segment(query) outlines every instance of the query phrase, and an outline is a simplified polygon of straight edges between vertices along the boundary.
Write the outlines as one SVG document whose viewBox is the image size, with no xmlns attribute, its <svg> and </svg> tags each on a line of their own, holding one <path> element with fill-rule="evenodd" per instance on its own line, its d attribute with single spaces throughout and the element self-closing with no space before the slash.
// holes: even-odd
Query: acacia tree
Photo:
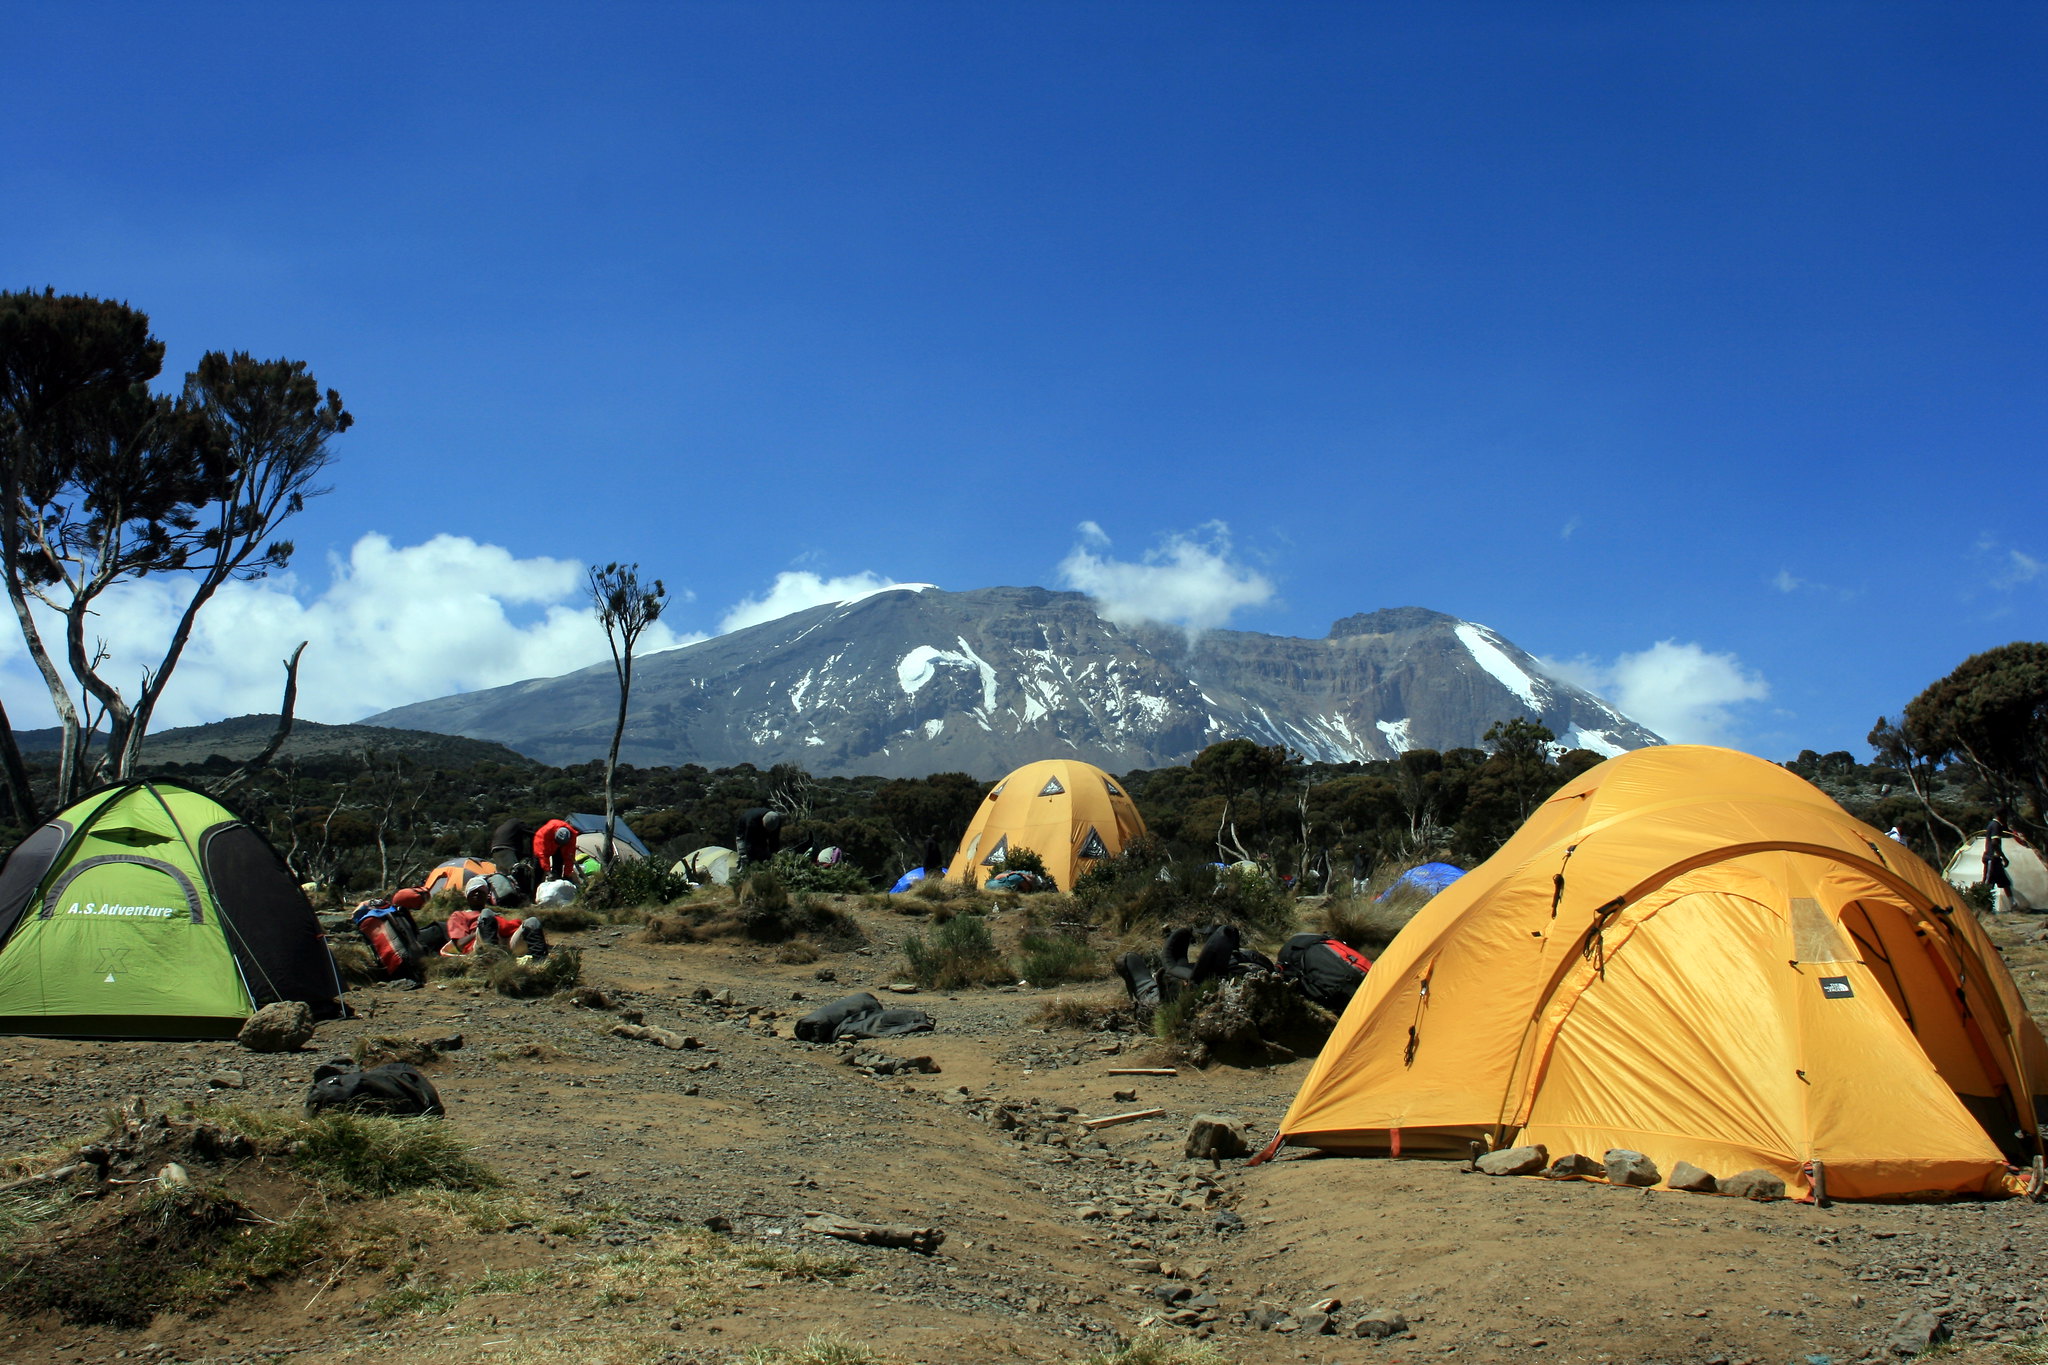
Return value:
<svg viewBox="0 0 2048 1365">
<path fill-rule="evenodd" d="M 154 711 L 186 647 L 199 612 L 229 579 L 258 579 L 290 562 L 292 542 L 272 539 L 274 530 L 321 490 L 312 483 L 331 459 L 327 442 L 353 423 L 333 389 L 322 393 L 302 362 L 208 353 L 175 399 L 150 392 L 165 349 L 148 331 L 148 316 L 124 304 L 49 291 L 0 294 L 0 574 L 32 660 L 44 680 L 63 731 L 56 801 L 67 805 L 96 775 L 122 781 L 133 773 Z M 145 576 L 185 574 L 192 588 L 159 661 L 143 668 L 132 696 L 109 677 L 110 651 L 87 631 L 110 589 Z M 63 671 L 35 616 L 38 604 L 61 621 Z M 89 746 L 102 723 L 108 728 L 103 757 L 95 764 Z M 8 777 L 18 806 L 27 794 L 10 761 Z M 287 696 L 295 680 L 296 654 L 288 667 Z"/>
<path fill-rule="evenodd" d="M 634 653 L 639 638 L 659 617 L 667 599 L 663 583 L 657 579 L 649 587 L 641 582 L 638 564 L 624 565 L 614 562 L 601 567 L 592 565 L 587 572 L 590 595 L 606 634 L 619 687 L 619 708 L 605 766 L 605 826 L 601 862 L 608 868 L 612 861 L 617 819 L 615 780 L 619 752 L 628 714 Z"/>
<path fill-rule="evenodd" d="M 1931 684 L 1906 706 L 1898 729 L 1921 754 L 1939 762 L 1958 760 L 1968 765 L 1985 787 L 1993 803 L 2037 840 L 2048 835 L 2048 643 L 2016 642 L 1969 657 L 1947 676 Z"/>
</svg>

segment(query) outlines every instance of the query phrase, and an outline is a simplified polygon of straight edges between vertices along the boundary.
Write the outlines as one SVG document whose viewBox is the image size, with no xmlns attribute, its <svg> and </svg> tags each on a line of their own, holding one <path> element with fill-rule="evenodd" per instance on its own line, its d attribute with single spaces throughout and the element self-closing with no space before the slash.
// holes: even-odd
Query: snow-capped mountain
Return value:
<svg viewBox="0 0 2048 1365">
<path fill-rule="evenodd" d="M 962 593 L 904 584 L 639 659 L 622 758 L 638 765 L 794 762 L 817 774 L 917 775 L 957 769 L 991 778 L 1034 758 L 1071 754 L 1115 772 L 1182 763 L 1216 740 L 1244 737 L 1329 761 L 1381 759 L 1408 749 L 1474 746 L 1493 722 L 1518 716 L 1540 719 L 1568 746 L 1613 754 L 1663 741 L 1595 696 L 1544 673 L 1535 659 L 1488 627 L 1416 607 L 1345 617 L 1322 639 L 1112 624 L 1084 594 L 998 587 Z M 618 707 L 614 675 L 608 663 L 569 674 L 408 705 L 369 718 L 367 722 L 490 739 L 556 765 L 603 757 Z"/>
</svg>

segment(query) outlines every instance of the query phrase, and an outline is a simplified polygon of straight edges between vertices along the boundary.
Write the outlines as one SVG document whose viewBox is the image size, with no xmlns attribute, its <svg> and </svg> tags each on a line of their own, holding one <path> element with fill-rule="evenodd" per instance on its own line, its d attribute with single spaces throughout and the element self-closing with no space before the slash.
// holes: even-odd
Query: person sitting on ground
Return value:
<svg viewBox="0 0 2048 1365">
<path fill-rule="evenodd" d="M 561 819 L 552 819 L 534 833 L 532 844 L 541 879 L 558 880 L 572 880 L 577 870 L 576 831 L 574 826 Z"/>
<path fill-rule="evenodd" d="M 543 925 L 537 917 L 528 917 L 523 921 L 498 914 L 491 878 L 474 877 L 465 885 L 465 906 L 450 915 L 445 926 L 446 939 L 437 950 L 444 956 L 462 956 L 474 953 L 478 947 L 486 944 L 503 947 L 515 957 L 525 956 L 544 957 L 550 952 Z"/>
</svg>

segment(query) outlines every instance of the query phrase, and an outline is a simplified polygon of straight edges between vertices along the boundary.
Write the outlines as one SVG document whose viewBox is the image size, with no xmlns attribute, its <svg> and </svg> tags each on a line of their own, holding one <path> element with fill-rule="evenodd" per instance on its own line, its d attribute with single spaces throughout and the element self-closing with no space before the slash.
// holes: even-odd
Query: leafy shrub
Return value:
<svg viewBox="0 0 2048 1365">
<path fill-rule="evenodd" d="M 830 866 L 821 865 L 814 858 L 795 851 L 782 851 L 774 855 L 768 868 L 788 890 L 855 895 L 871 890 L 869 880 L 853 863 L 845 862 Z"/>
<path fill-rule="evenodd" d="M 823 946 L 837 950 L 853 949 L 865 941 L 865 935 L 850 918 L 807 892 L 792 900 L 778 875 L 767 868 L 755 872 L 741 888 L 737 916 L 738 929 L 755 942 L 780 943 L 803 935 Z"/>
<path fill-rule="evenodd" d="M 651 860 L 618 860 L 609 868 L 594 874 L 583 887 L 577 903 L 585 912 L 598 912 L 666 905 L 691 894 L 695 886 L 687 876 L 674 872 L 672 868 Z"/>
<path fill-rule="evenodd" d="M 1043 878 L 1049 886 L 1053 885 L 1053 880 L 1041 855 L 1030 847 L 1016 846 L 1005 850 L 1003 862 L 997 873 L 1028 872 Z"/>
<path fill-rule="evenodd" d="M 1101 974 L 1101 956 L 1081 939 L 1065 933 L 1030 930 L 1020 937 L 1016 976 L 1035 986 L 1056 985 L 1067 981 L 1093 979 Z"/>
<path fill-rule="evenodd" d="M 921 987 L 946 990 L 1012 980 L 1010 973 L 997 952 L 985 920 L 977 914 L 958 914 L 934 928 L 929 944 L 922 935 L 913 935 L 904 942 L 904 952 L 910 975 Z"/>
<path fill-rule="evenodd" d="M 1988 884 L 1980 882 L 1958 890 L 1957 895 L 1978 918 L 1987 918 L 1995 914 L 1995 889 Z"/>
<path fill-rule="evenodd" d="M 1293 931 L 1294 905 L 1264 873 L 1242 872 L 1193 859 L 1174 862 L 1160 872 L 1121 876 L 1116 882 L 1095 887 L 1090 897 L 1075 897 L 1085 906 L 1097 896 L 1091 909 L 1119 933 L 1173 925 L 1234 924 L 1251 937 L 1275 938 Z"/>
<path fill-rule="evenodd" d="M 1419 892 L 1408 896 L 1396 891 L 1384 901 L 1349 897 L 1333 897 L 1326 901 L 1318 918 L 1317 927 L 1322 934 L 1377 957 L 1427 900 L 1427 895 Z"/>
<path fill-rule="evenodd" d="M 1120 994 L 1114 998 L 1089 998 L 1060 995 L 1045 1001 L 1029 1016 L 1029 1022 L 1036 1025 L 1096 1032 L 1119 1026 L 1128 1027 L 1132 1020 L 1130 1001 Z"/>
</svg>

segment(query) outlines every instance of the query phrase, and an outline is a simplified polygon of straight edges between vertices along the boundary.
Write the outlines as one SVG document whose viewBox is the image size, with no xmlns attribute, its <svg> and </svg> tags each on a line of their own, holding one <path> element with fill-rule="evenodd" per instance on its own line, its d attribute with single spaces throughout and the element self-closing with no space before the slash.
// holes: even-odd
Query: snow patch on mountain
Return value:
<svg viewBox="0 0 2048 1365">
<path fill-rule="evenodd" d="M 1453 630 L 1478 665 L 1539 715 L 1545 709 L 1546 699 L 1539 695 L 1540 683 L 1521 668 L 1503 648 L 1500 640 L 1484 627 L 1461 621 Z"/>
<path fill-rule="evenodd" d="M 1414 746 L 1410 737 L 1411 718 L 1405 717 L 1397 721 L 1378 721 L 1374 724 L 1383 736 L 1389 748 L 1396 754 L 1404 753 Z"/>
<path fill-rule="evenodd" d="M 1627 747 L 1617 742 L 1602 730 L 1590 730 L 1574 725 L 1567 732 L 1562 742 L 1564 749 L 1583 748 L 1607 757 L 1614 757 L 1629 751 Z"/>
</svg>

